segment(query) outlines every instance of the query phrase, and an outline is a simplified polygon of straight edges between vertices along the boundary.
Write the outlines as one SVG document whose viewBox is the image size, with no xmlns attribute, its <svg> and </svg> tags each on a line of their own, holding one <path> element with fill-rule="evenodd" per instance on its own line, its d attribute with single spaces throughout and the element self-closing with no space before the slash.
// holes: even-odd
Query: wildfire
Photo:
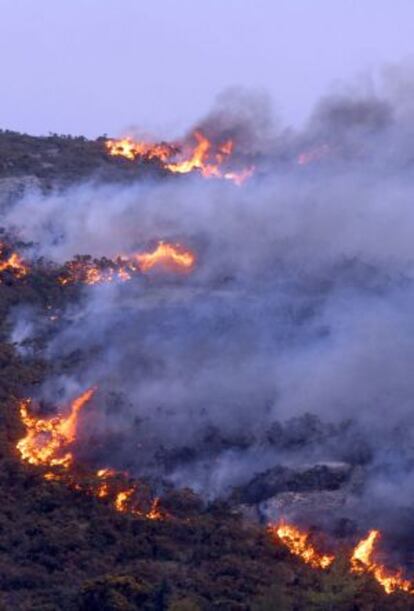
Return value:
<svg viewBox="0 0 414 611">
<path fill-rule="evenodd" d="M 70 404 L 69 413 L 66 417 L 61 414 L 45 419 L 36 417 L 29 412 L 30 400 L 21 401 L 20 410 L 21 419 L 26 428 L 26 435 L 16 444 L 22 459 L 34 465 L 69 467 L 73 461 L 73 456 L 67 447 L 75 441 L 79 414 L 81 410 L 90 400 L 95 392 L 95 388 L 90 388 L 83 393 Z"/>
<path fill-rule="evenodd" d="M 45 480 L 62 482 L 74 490 L 92 495 L 100 499 L 108 498 L 117 511 L 142 517 L 152 520 L 163 520 L 170 516 L 160 506 L 159 497 L 148 501 L 148 492 L 141 493 L 141 501 L 138 497 L 139 487 L 135 482 L 124 487 L 129 475 L 110 468 L 103 468 L 91 474 L 88 470 L 80 469 L 74 464 L 74 458 L 69 446 L 76 440 L 79 413 L 82 409 L 92 398 L 96 390 L 93 386 L 72 401 L 67 415 L 59 414 L 49 418 L 39 418 L 29 412 L 30 400 L 22 401 L 20 405 L 20 414 L 22 422 L 26 428 L 26 435 L 18 441 L 16 446 L 23 460 L 33 465 L 47 467 L 47 471 L 42 474 Z"/>
<path fill-rule="evenodd" d="M 350 572 L 356 574 L 370 574 L 383 588 L 387 594 L 398 591 L 414 594 L 414 585 L 410 580 L 404 579 L 401 570 L 393 571 L 386 569 L 384 565 L 377 563 L 374 559 L 375 548 L 381 536 L 379 530 L 371 530 L 366 537 L 359 542 L 352 551 L 350 558 Z M 328 569 L 335 560 L 335 556 L 319 553 L 310 541 L 310 534 L 294 525 L 288 523 L 282 520 L 277 524 L 268 524 L 268 530 L 275 542 L 280 542 L 287 547 L 292 554 L 301 558 L 303 562 L 316 569 Z"/>
<path fill-rule="evenodd" d="M 129 502 L 135 491 L 134 487 L 122 491 L 117 494 L 114 503 L 115 509 L 120 512 L 128 512 L 128 506 Z"/>
<path fill-rule="evenodd" d="M 228 161 L 234 149 L 234 143 L 231 139 L 215 146 L 200 129 L 191 134 L 193 142 L 182 145 L 160 144 L 152 144 L 144 142 L 136 142 L 130 138 L 107 141 L 106 146 L 110 156 L 120 156 L 133 161 L 139 157 L 151 159 L 158 159 L 163 168 L 173 173 L 187 174 L 195 170 L 200 172 L 203 177 L 215 177 L 233 181 L 236 185 L 240 185 L 252 175 L 254 167 L 245 168 L 239 171 L 224 171 L 221 166 Z"/>
<path fill-rule="evenodd" d="M 128 257 L 119 256 L 113 261 L 104 260 L 102 262 L 85 257 L 80 257 L 68 262 L 63 273 L 58 278 L 59 283 L 64 286 L 76 282 L 92 285 L 105 282 L 111 282 L 117 279 L 124 282 L 130 280 L 134 275 L 147 272 L 154 268 L 160 268 L 164 270 L 176 272 L 188 272 L 193 269 L 196 258 L 194 253 L 178 244 L 173 244 L 168 242 L 160 241 L 152 251 L 133 254 Z"/>
<path fill-rule="evenodd" d="M 108 140 L 106 143 L 107 151 L 112 156 L 120 156 L 134 161 L 138 157 L 145 157 L 149 159 L 157 158 L 162 161 L 165 161 L 171 157 L 176 151 L 174 147 L 168 144 L 154 144 L 143 142 L 137 142 L 128 137 L 120 140 Z"/>
<path fill-rule="evenodd" d="M 159 267 L 173 271 L 190 271 L 193 267 L 195 263 L 195 256 L 192 251 L 185 249 L 178 244 L 174 245 L 166 242 L 160 241 L 157 246 L 152 252 L 144 253 L 136 255 L 137 260 L 140 268 L 143 272 L 147 272 L 155 267 Z"/>
<path fill-rule="evenodd" d="M 132 260 L 127 260 L 119 257 L 113 262 L 105 261 L 105 265 L 90 259 L 80 257 L 66 263 L 64 271 L 58 279 L 59 283 L 63 286 L 76 282 L 80 282 L 89 285 L 111 282 L 116 279 L 123 281 L 131 279 L 132 274 L 136 274 L 139 270 L 136 263 Z"/>
<path fill-rule="evenodd" d="M 335 558 L 333 555 L 322 554 L 317 551 L 310 540 L 310 534 L 287 522 L 282 521 L 275 525 L 270 525 L 268 529 L 273 538 L 282 542 L 289 550 L 292 554 L 298 556 L 307 564 L 313 568 L 322 569 L 328 568 L 333 562 Z"/>
<path fill-rule="evenodd" d="M 7 250 L 5 246 L 0 242 L 0 272 L 9 271 L 13 273 L 16 278 L 20 279 L 27 275 L 28 271 L 28 268 L 21 257 L 18 253 L 13 252 L 9 255 L 6 254 Z"/>
<path fill-rule="evenodd" d="M 359 542 L 354 549 L 351 558 L 351 572 L 359 574 L 370 573 L 388 594 L 398 590 L 414 594 L 414 589 L 413 585 L 410 581 L 403 578 L 400 570 L 392 572 L 388 570 L 382 565 L 375 562 L 373 558 L 376 545 L 379 540 L 381 535 L 378 530 L 371 530 L 366 537 Z"/>
</svg>

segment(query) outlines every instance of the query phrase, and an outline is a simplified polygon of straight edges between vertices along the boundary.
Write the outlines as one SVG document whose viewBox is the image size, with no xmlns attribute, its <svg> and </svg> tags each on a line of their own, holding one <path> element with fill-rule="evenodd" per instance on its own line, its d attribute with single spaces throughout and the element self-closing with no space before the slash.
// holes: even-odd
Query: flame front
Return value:
<svg viewBox="0 0 414 611">
<path fill-rule="evenodd" d="M 105 267 L 96 261 L 83 257 L 68 262 L 63 273 L 58 278 L 59 283 L 64 286 L 76 282 L 92 285 L 99 283 L 111 282 L 116 279 L 124 282 L 129 280 L 135 275 L 148 272 L 154 268 L 158 268 L 172 272 L 189 272 L 194 268 L 196 257 L 192 251 L 183 247 L 179 244 L 174 244 L 160 240 L 153 251 L 137 253 L 129 256 L 117 256 L 114 261 L 105 261 Z"/>
<path fill-rule="evenodd" d="M 193 143 L 186 143 L 182 145 L 176 145 L 163 143 L 159 144 L 154 144 L 143 142 L 136 142 L 131 137 L 118 140 L 108 140 L 105 145 L 110 156 L 120 156 L 132 161 L 140 157 L 151 159 L 158 159 L 164 169 L 172 173 L 186 174 L 195 170 L 200 172 L 203 177 L 214 177 L 232 181 L 239 186 L 251 176 L 254 170 L 253 166 L 235 171 L 224 171 L 221 166 L 228 161 L 234 149 L 234 143 L 231 139 L 215 146 L 200 129 L 192 134 Z"/>
<path fill-rule="evenodd" d="M 90 400 L 95 392 L 95 388 L 89 388 L 71 403 L 69 413 L 66 417 L 60 414 L 47 419 L 36 417 L 29 412 L 30 401 L 21 401 L 20 412 L 21 419 L 26 428 L 26 435 L 17 444 L 17 448 L 21 455 L 22 459 L 34 465 L 39 465 L 51 467 L 56 466 L 69 467 L 73 461 L 73 456 L 67 447 L 75 441 L 79 414 L 81 410 Z"/>
<path fill-rule="evenodd" d="M 378 563 L 374 560 L 375 548 L 381 536 L 379 530 L 371 530 L 366 537 L 359 542 L 352 551 L 350 558 L 350 572 L 356 574 L 370 574 L 382 587 L 387 594 L 398 591 L 414 594 L 414 585 L 411 581 L 404 578 L 401 570 L 393 571 L 386 569 L 384 565 Z M 280 542 L 287 547 L 292 554 L 301 558 L 303 562 L 316 569 L 328 569 L 335 560 L 335 555 L 320 554 L 315 548 L 310 541 L 309 533 L 291 524 L 282 521 L 277 524 L 268 524 L 268 530 L 275 542 Z"/>
<path fill-rule="evenodd" d="M 310 541 L 310 534 L 302 530 L 295 526 L 284 521 L 282 521 L 275 525 L 270 525 L 268 529 L 270 533 L 275 540 L 280 540 L 289 550 L 292 554 L 299 557 L 307 564 L 313 568 L 322 569 L 328 568 L 333 562 L 335 558 L 333 555 L 322 554 L 317 551 Z"/>
<path fill-rule="evenodd" d="M 389 594 L 395 591 L 400 590 L 414 595 L 414 588 L 412 583 L 402 577 L 402 572 L 399 570 L 393 572 L 388 570 L 382 565 L 375 562 L 373 558 L 376 545 L 381 536 L 379 530 L 371 530 L 366 537 L 359 542 L 354 549 L 351 558 L 351 571 L 358 574 L 371 573 L 378 583 L 384 588 L 385 592 Z"/>
<path fill-rule="evenodd" d="M 143 272 L 147 272 L 155 267 L 159 267 L 173 271 L 190 271 L 193 267 L 195 263 L 195 256 L 192 251 L 185 249 L 178 244 L 174 245 L 166 242 L 160 241 L 157 246 L 152 252 L 144 253 L 136 255 L 137 260 L 140 268 Z"/>
<path fill-rule="evenodd" d="M 138 157 L 145 157 L 149 159 L 155 158 L 165 162 L 174 154 L 176 150 L 173 146 L 166 144 L 154 144 L 143 142 L 137 142 L 128 137 L 120 140 L 110 140 L 106 142 L 106 146 L 108 153 L 112 156 L 119 156 L 130 160 L 134 160 Z"/>
<path fill-rule="evenodd" d="M 26 428 L 26 434 L 16 445 L 22 459 L 31 464 L 48 468 L 43 474 L 44 480 L 64 483 L 74 490 L 92 495 L 99 499 L 109 499 L 117 511 L 134 515 L 153 520 L 163 520 L 170 516 L 161 508 L 159 497 L 150 501 L 141 494 L 141 501 L 138 494 L 140 490 L 137 483 L 131 483 L 125 488 L 125 484 L 128 479 L 128 474 L 109 468 L 103 468 L 93 473 L 78 468 L 74 463 L 74 458 L 69 446 L 76 440 L 79 413 L 94 395 L 96 388 L 91 387 L 71 402 L 69 409 L 69 413 L 65 416 L 59 413 L 55 416 L 48 418 L 38 418 L 30 413 L 30 400 L 23 400 L 20 405 L 20 415 L 22 422 Z"/>
</svg>

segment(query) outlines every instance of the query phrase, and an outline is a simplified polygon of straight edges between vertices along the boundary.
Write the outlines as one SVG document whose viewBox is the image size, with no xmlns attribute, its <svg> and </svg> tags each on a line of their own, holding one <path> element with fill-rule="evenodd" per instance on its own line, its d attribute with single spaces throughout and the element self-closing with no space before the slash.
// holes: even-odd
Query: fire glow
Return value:
<svg viewBox="0 0 414 611">
<path fill-rule="evenodd" d="M 0 243 L 0 272 L 10 271 L 17 279 L 20 279 L 27 275 L 28 271 L 28 268 L 19 254 L 15 252 L 10 253 L 12 254 L 7 255 L 7 250 L 4 244 Z"/>
<path fill-rule="evenodd" d="M 234 150 L 234 142 L 230 139 L 217 145 L 213 144 L 201 130 L 196 130 L 191 137 L 192 142 L 181 145 L 161 144 L 152 144 L 144 142 L 136 142 L 131 137 L 118 140 L 107 140 L 106 145 L 107 151 L 110 156 L 119 156 L 134 162 L 137 158 L 156 159 L 161 163 L 163 168 L 172 173 L 186 174 L 197 170 L 205 178 L 213 177 L 232 181 L 237 185 L 243 184 L 254 172 L 253 166 L 239 170 L 222 169 L 228 162 Z"/>
<path fill-rule="evenodd" d="M 274 540 L 278 540 L 289 549 L 292 554 L 298 556 L 307 564 L 313 568 L 322 569 L 328 568 L 333 562 L 335 558 L 333 555 L 322 554 L 317 551 L 310 540 L 310 534 L 287 522 L 282 521 L 278 524 L 268 526 L 269 531 Z"/>
<path fill-rule="evenodd" d="M 70 447 L 76 441 L 79 415 L 82 409 L 89 403 L 96 392 L 96 388 L 89 388 L 71 402 L 66 416 L 60 413 L 48 418 L 37 417 L 30 413 L 30 400 L 23 400 L 20 405 L 20 414 L 21 420 L 26 429 L 26 435 L 17 442 L 16 446 L 22 460 L 33 465 L 45 467 L 49 469 L 42 475 L 48 481 L 59 481 L 64 483 L 75 490 L 90 494 L 99 499 L 108 499 L 118 512 L 130 514 L 152 520 L 161 520 L 167 518 L 167 513 L 160 507 L 160 501 L 157 497 L 148 502 L 139 500 L 139 485 L 129 481 L 128 474 L 119 472 L 109 468 L 100 469 L 94 473 L 77 470 Z"/>
<path fill-rule="evenodd" d="M 50 418 L 38 418 L 29 412 L 30 401 L 22 401 L 20 405 L 20 418 L 26 429 L 26 435 L 16 445 L 21 455 L 22 459 L 34 465 L 52 467 L 57 465 L 67 468 L 73 463 L 73 456 L 68 447 L 76 439 L 79 411 L 90 401 L 96 389 L 90 388 L 83 393 L 72 402 L 67 417 L 60 414 Z"/>
<path fill-rule="evenodd" d="M 373 558 L 376 545 L 381 536 L 379 530 L 371 530 L 365 538 L 360 541 L 354 549 L 351 558 L 351 571 L 358 574 L 367 573 L 372 574 L 375 579 L 384 589 L 387 594 L 400 590 L 414 595 L 413 585 L 409 580 L 403 579 L 401 570 L 393 571 L 389 571 L 382 565 L 377 563 Z"/>
<path fill-rule="evenodd" d="M 350 572 L 358 575 L 370 574 L 381 586 L 388 595 L 399 590 L 414 595 L 414 586 L 412 582 L 404 578 L 401 570 L 390 571 L 384 565 L 377 563 L 374 559 L 377 544 L 381 536 L 379 530 L 371 530 L 366 537 L 357 543 L 350 554 Z M 323 554 L 316 550 L 310 539 L 310 533 L 282 520 L 278 523 L 269 525 L 268 530 L 274 542 L 279 542 L 286 546 L 291 554 L 299 557 L 306 564 L 316 569 L 325 570 L 329 568 L 335 560 L 335 555 Z"/>
<path fill-rule="evenodd" d="M 64 272 L 58 279 L 59 283 L 64 286 L 78 282 L 90 285 L 118 280 L 123 281 L 128 281 L 135 275 L 157 269 L 164 271 L 178 273 L 187 273 L 193 270 L 196 260 L 196 256 L 192 251 L 183 247 L 179 244 L 174 244 L 160 240 L 152 251 L 133 254 L 127 257 L 119 256 L 113 261 L 105 260 L 105 267 L 94 260 L 81 257 L 67 263 Z"/>
</svg>

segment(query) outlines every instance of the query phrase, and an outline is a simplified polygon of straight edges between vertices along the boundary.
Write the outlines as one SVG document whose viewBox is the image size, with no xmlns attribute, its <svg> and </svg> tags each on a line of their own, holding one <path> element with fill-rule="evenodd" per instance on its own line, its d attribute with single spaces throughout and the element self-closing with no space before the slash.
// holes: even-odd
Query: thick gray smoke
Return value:
<svg viewBox="0 0 414 611">
<path fill-rule="evenodd" d="M 413 450 L 414 342 L 414 182 L 414 150 L 412 142 L 413 116 L 392 97 L 372 94 L 339 96 L 323 99 L 302 133 L 270 127 L 265 102 L 239 112 L 223 103 L 201 126 L 240 138 L 243 153 L 256 160 L 256 174 L 240 188 L 224 182 L 189 176 L 123 186 L 91 183 L 47 196 L 30 194 L 10 210 L 5 224 L 19 228 L 22 238 L 36 242 L 35 252 L 61 262 L 79 253 L 111 257 L 140 250 L 159 239 L 178 241 L 197 252 L 197 265 L 188 277 L 154 273 L 129 282 L 85 287 L 80 304 L 69 308 L 45 352 L 57 371 L 42 389 L 42 397 L 54 401 L 93 384 L 99 387 L 97 406 L 85 415 L 86 460 L 107 463 L 179 485 L 188 485 L 211 496 L 233 494 L 232 488 L 247 486 L 254 476 L 276 466 L 291 470 L 321 463 L 347 463 L 361 480 L 350 487 L 362 520 L 381 522 L 386 515 L 405 516 L 405 508 L 411 505 L 414 488 Z M 344 503 L 341 515 L 356 514 L 355 504 Z M 19 340 L 27 327 L 19 320 Z M 241 497 L 257 494 L 248 488 Z"/>
</svg>

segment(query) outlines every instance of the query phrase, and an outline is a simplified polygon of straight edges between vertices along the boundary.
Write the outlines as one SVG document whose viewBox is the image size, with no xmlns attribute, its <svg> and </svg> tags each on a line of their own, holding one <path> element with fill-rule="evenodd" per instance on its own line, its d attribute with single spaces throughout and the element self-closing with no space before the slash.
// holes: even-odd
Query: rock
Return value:
<svg viewBox="0 0 414 611">
<path fill-rule="evenodd" d="M 322 515 L 328 514 L 333 515 L 335 511 L 345 506 L 349 507 L 356 502 L 356 497 L 349 494 L 348 490 L 344 489 L 339 490 L 303 492 L 288 492 L 282 493 L 261 503 L 257 506 L 257 510 L 262 520 L 269 521 L 277 520 L 282 516 L 294 514 L 310 514 L 317 515 L 322 513 Z"/>
<path fill-rule="evenodd" d="M 282 493 L 290 492 L 301 493 L 325 490 L 338 490 L 350 480 L 353 468 L 347 463 L 339 463 L 327 462 L 310 465 L 305 465 L 293 468 L 281 465 L 276 466 L 254 477 L 249 483 L 234 490 L 231 498 L 239 503 L 252 504 L 257 504 Z"/>
</svg>

